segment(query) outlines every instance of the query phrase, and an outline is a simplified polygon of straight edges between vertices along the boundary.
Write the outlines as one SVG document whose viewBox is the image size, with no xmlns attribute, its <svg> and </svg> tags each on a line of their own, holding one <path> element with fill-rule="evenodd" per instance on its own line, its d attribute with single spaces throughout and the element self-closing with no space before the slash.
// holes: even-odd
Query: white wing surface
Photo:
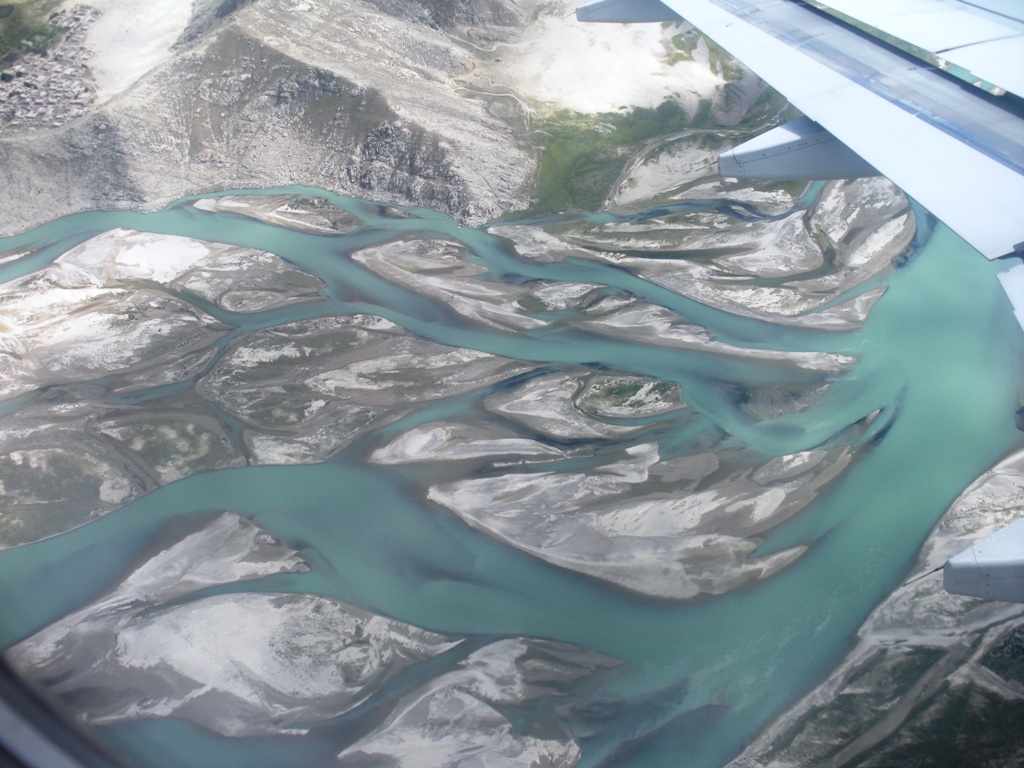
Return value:
<svg viewBox="0 0 1024 768">
<path fill-rule="evenodd" d="M 937 216 L 987 258 L 1024 253 L 1024 98 L 1024 4 L 1010 0 L 906 0 L 902 2 L 879 0 L 601 0 L 579 8 L 576 15 L 585 21 L 613 21 L 686 19 L 786 96 L 794 105 Z"/>
<path fill-rule="evenodd" d="M 944 567 L 944 587 L 949 592 L 995 600 L 1024 603 L 1024 519 L 1020 519 L 991 535 L 977 542 L 973 546 L 948 560 Z"/>
</svg>

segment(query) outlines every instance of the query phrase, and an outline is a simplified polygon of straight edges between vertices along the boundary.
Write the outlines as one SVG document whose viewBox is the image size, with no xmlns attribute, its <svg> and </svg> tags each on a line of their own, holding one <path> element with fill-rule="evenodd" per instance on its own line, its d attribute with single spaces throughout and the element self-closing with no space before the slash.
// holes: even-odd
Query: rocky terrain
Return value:
<svg viewBox="0 0 1024 768">
<path fill-rule="evenodd" d="M 87 31 L 101 14 L 98 10 L 88 5 L 77 5 L 70 11 L 59 11 L 49 19 L 49 23 L 62 31 L 61 39 L 44 55 L 32 52 L 26 54 L 0 75 L 0 118 L 7 127 L 23 125 L 57 127 L 86 113 L 95 101 L 95 90 L 89 66 L 91 51 L 83 45 Z"/>
<path fill-rule="evenodd" d="M 528 136 L 530 119 L 548 98 L 568 98 L 545 82 L 530 82 L 520 63 L 557 47 L 567 33 L 592 46 L 563 16 L 570 6 L 505 0 L 400 3 L 389 0 L 194 0 L 163 0 L 158 4 L 140 4 L 134 0 L 99 0 L 89 12 L 102 14 L 84 36 L 80 32 L 60 48 L 84 62 L 93 76 L 61 74 L 71 85 L 34 100 L 68 102 L 73 112 L 43 119 L 49 112 L 10 106 L 6 124 L 0 125 L 0 232 L 9 233 L 63 214 L 90 208 L 152 208 L 184 194 L 226 188 L 304 184 L 376 199 L 425 205 L 472 222 L 528 206 L 537 162 L 537 136 Z M 669 89 L 655 97 L 715 98 L 724 84 L 701 63 L 690 63 L 685 79 L 672 86 L 662 70 L 671 66 L 654 30 L 656 77 L 643 73 L 631 79 L 634 86 L 661 77 Z M 591 48 L 593 65 L 579 78 L 612 71 L 611 61 L 630 52 Z M 548 37 L 524 39 L 530 21 L 542 16 L 560 23 L 545 27 Z M 566 93 L 583 92 L 570 77 L 561 85 Z M 68 13 L 82 13 L 72 1 Z"/>
<path fill-rule="evenodd" d="M 472 69 L 473 59 L 451 31 L 457 24 L 518 23 L 520 14 L 497 3 L 489 12 L 411 4 L 375 4 L 356 0 L 314 4 L 272 0 L 256 3 L 195 3 L 191 20 L 165 59 L 125 90 L 59 130 L 7 131 L 0 144 L 6 216 L 0 227 L 8 232 L 59 214 L 90 207 L 150 207 L 188 192 L 227 187 L 304 183 L 378 198 L 420 203 L 464 217 L 491 216 L 514 207 L 515 196 L 528 184 L 534 161 L 519 148 L 509 126 L 488 115 L 486 102 L 458 97 L 456 77 Z"/>
</svg>

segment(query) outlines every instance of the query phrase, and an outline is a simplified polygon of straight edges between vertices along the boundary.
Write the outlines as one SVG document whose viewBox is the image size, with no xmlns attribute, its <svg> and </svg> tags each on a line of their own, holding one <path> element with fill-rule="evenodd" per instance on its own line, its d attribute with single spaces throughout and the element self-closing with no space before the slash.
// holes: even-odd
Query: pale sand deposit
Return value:
<svg viewBox="0 0 1024 768">
<path fill-rule="evenodd" d="M 187 25 L 192 13 L 193 0 L 88 0 L 89 5 L 97 8 L 104 14 L 88 31 L 84 45 L 94 54 L 88 63 L 97 83 L 97 103 L 102 103 L 126 90 L 147 73 L 171 57 L 171 46 L 176 42 Z M 79 4 L 79 0 L 69 0 L 64 5 L 68 9 Z"/>
<path fill-rule="evenodd" d="M 613 24 L 579 23 L 571 13 L 577 2 L 562 3 L 552 15 L 542 17 L 528 27 L 522 40 L 514 45 L 502 48 L 497 78 L 513 84 L 517 91 L 531 99 L 587 113 L 614 111 L 626 106 L 653 108 L 669 98 L 678 99 L 690 113 L 695 111 L 701 98 L 711 98 L 726 82 L 704 63 L 686 61 L 673 65 L 671 61 L 671 36 L 679 31 L 675 27 L 665 28 L 660 24 Z"/>
</svg>

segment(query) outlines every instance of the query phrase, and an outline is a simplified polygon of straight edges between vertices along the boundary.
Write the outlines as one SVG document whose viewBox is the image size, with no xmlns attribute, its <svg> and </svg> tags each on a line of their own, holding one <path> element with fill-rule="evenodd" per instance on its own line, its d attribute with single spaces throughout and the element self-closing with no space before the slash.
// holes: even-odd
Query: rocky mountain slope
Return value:
<svg viewBox="0 0 1024 768">
<path fill-rule="evenodd" d="M 569 114 L 598 130 L 637 107 L 652 109 L 672 99 L 694 123 L 735 124 L 762 93 L 764 85 L 735 65 L 727 73 L 702 43 L 683 56 L 672 39 L 682 30 L 668 25 L 582 25 L 571 17 L 571 0 L 92 0 L 64 0 L 60 18 L 85 19 L 78 29 L 67 28 L 49 55 L 4 70 L 0 90 L 0 234 L 9 234 L 67 213 L 95 208 L 152 209 L 184 195 L 232 188 L 307 185 L 380 201 L 424 205 L 474 224 L 529 205 L 537 193 L 538 165 L 544 147 L 552 141 L 551 119 Z M 637 152 L 636 137 L 626 137 L 618 154 Z"/>
<path fill-rule="evenodd" d="M 150 207 L 185 193 L 226 187 L 308 184 L 373 198 L 426 205 L 463 218 L 489 217 L 512 208 L 534 170 L 534 159 L 518 145 L 509 125 L 489 115 L 485 100 L 461 97 L 459 78 L 474 69 L 474 57 L 458 35 L 472 32 L 473 25 L 486 25 L 491 34 L 515 34 L 524 18 L 510 2 L 395 3 L 388 0 L 334 0 L 330 3 L 277 0 L 207 2 L 196 0 L 190 20 L 164 62 L 126 90 L 79 119 L 57 128 L 9 129 L 0 134 L 0 187 L 4 189 L 0 230 L 8 232 L 72 211 L 96 207 Z"/>
</svg>

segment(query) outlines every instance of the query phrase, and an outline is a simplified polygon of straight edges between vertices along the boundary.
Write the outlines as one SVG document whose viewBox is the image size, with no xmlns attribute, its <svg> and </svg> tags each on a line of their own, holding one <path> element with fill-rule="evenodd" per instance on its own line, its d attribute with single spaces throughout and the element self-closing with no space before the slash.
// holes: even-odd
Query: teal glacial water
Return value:
<svg viewBox="0 0 1024 768">
<path fill-rule="evenodd" d="M 529 636 L 569 642 L 629 661 L 623 672 L 610 678 L 579 730 L 583 766 L 611 765 L 644 768 L 721 766 L 838 663 L 866 615 L 904 579 L 922 543 L 950 502 L 982 472 L 1024 442 L 1012 419 L 1020 400 L 1024 339 L 995 276 L 1001 267 L 988 263 L 939 225 L 906 263 L 887 277 L 887 289 L 862 329 L 844 334 L 787 329 L 705 307 L 610 265 L 594 262 L 537 263 L 521 260 L 501 234 L 501 225 L 468 229 L 439 214 L 413 208 L 401 219 L 370 203 L 299 188 L 271 191 L 322 196 L 360 217 L 365 225 L 344 236 L 306 234 L 234 215 L 198 211 L 186 199 L 156 213 L 94 212 L 70 216 L 0 243 L 0 252 L 21 249 L 32 253 L 0 267 L 3 281 L 33 272 L 75 244 L 114 227 L 173 234 L 270 250 L 326 283 L 325 301 L 281 311 L 218 315 L 240 334 L 315 314 L 374 313 L 426 339 L 551 366 L 580 363 L 677 381 L 688 403 L 741 443 L 773 455 L 811 448 L 878 408 L 885 427 L 822 498 L 769 535 L 762 553 L 808 543 L 809 553 L 776 577 L 726 596 L 683 602 L 647 599 L 552 566 L 490 539 L 425 500 L 415 468 L 369 466 L 362 441 L 322 465 L 249 467 L 207 472 L 165 486 L 88 525 L 44 541 L 0 552 L 0 647 L 7 647 L 102 593 L 125 574 L 176 517 L 197 517 L 227 508 L 251 519 L 302 553 L 313 570 L 220 588 L 322 594 L 441 633 L 486 637 Z M 729 360 L 698 351 L 655 348 L 582 334 L 566 324 L 517 334 L 469 324 L 443 305 L 395 286 L 343 257 L 357 249 L 402 238 L 440 238 L 462 243 L 496 280 L 596 282 L 672 309 L 730 344 L 750 348 L 837 352 L 858 356 L 852 371 L 814 406 L 787 417 L 756 422 L 738 411 L 722 382 L 768 385 L 795 375 L 762 362 Z M 305 738 L 227 739 L 171 718 L 100 729 L 107 739 L 142 765 L 309 766 L 336 753 L 351 737 L 343 724 Z M 422 406 L 452 417 L 477 405 L 479 396 Z M 383 429 L 388 435 L 441 413 L 423 410 Z M 683 427 L 666 418 L 659 439 L 669 446 Z M 164 392 L 135 394 L 136 402 Z"/>
</svg>

